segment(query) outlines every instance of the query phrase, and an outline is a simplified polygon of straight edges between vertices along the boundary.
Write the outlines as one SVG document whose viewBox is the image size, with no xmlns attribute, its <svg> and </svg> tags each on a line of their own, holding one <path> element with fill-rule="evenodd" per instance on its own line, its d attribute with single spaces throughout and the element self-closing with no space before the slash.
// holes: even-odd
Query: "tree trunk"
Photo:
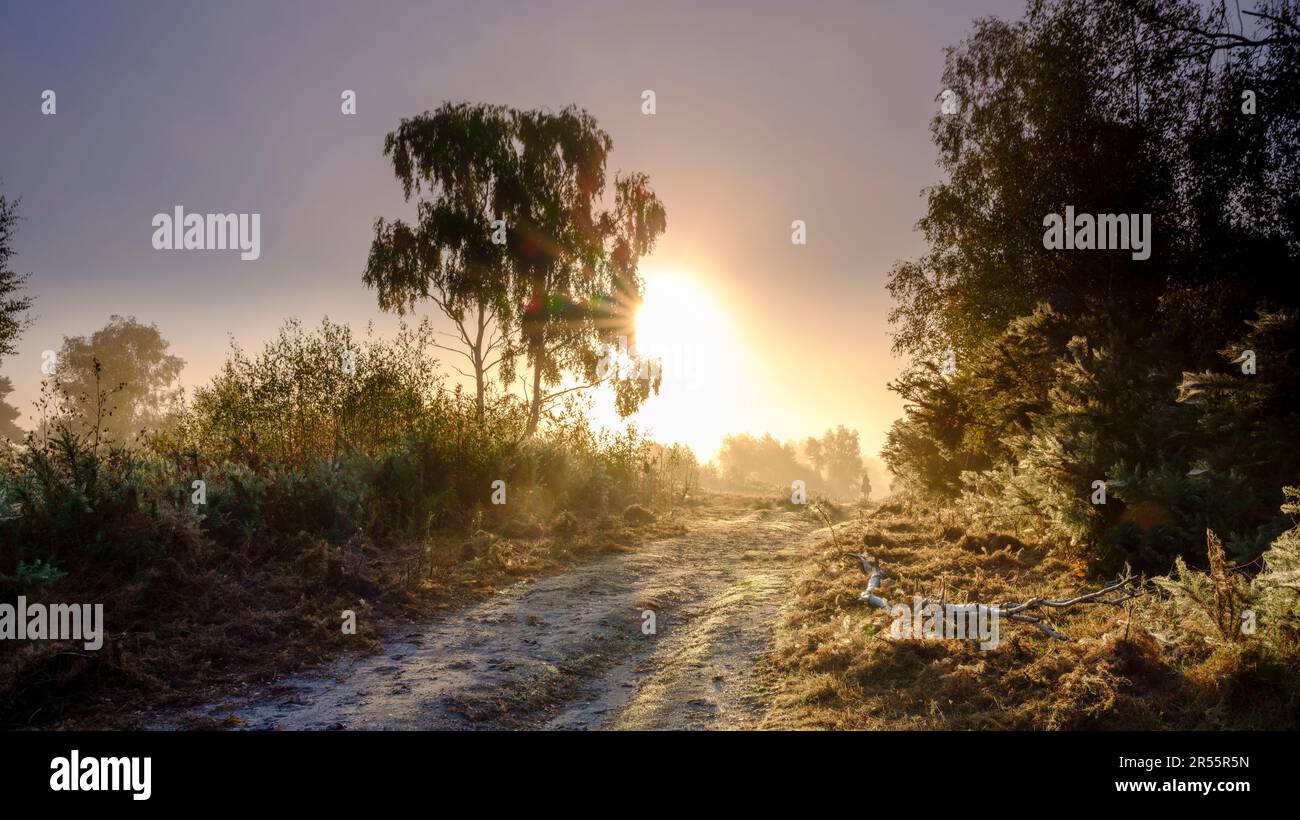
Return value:
<svg viewBox="0 0 1300 820">
<path fill-rule="evenodd" d="M 476 385 L 476 420 L 481 426 L 485 418 L 485 373 L 484 366 L 486 355 L 483 349 L 483 339 L 486 321 L 485 316 L 486 312 L 483 300 L 480 296 L 478 304 L 477 333 L 474 345 L 472 347 L 473 358 L 472 356 Z"/>
<path fill-rule="evenodd" d="M 533 392 L 531 397 L 529 415 L 525 435 L 531 437 L 536 431 L 540 421 L 542 363 L 540 362 L 540 350 L 534 361 Z"/>
<path fill-rule="evenodd" d="M 546 278 L 543 274 L 534 272 L 532 278 L 531 300 L 529 308 L 533 314 L 531 328 L 526 309 L 525 322 L 525 334 L 529 341 L 534 370 L 533 377 L 533 389 L 526 431 L 526 436 L 531 437 L 536 431 L 540 422 L 542 371 L 545 354 L 545 328 L 547 320 Z"/>
</svg>

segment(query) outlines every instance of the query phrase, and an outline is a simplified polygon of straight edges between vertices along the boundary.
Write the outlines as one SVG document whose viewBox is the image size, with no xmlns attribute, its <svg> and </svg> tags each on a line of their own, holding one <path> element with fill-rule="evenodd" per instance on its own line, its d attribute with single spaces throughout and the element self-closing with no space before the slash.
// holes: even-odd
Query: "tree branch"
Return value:
<svg viewBox="0 0 1300 820">
<path fill-rule="evenodd" d="M 566 394 L 573 392 L 597 387 L 609 381 L 608 379 L 602 379 L 589 384 L 575 386 L 551 393 L 543 397 L 541 403 L 544 405 L 550 404 L 555 400 Z"/>
<path fill-rule="evenodd" d="M 1142 594 L 1142 590 L 1134 585 L 1134 580 L 1131 575 L 1126 575 L 1098 590 L 1063 600 L 1032 598 L 1022 603 L 1006 602 L 999 604 L 964 604 L 958 606 L 987 608 L 990 614 L 1013 621 L 1030 624 L 1050 637 L 1062 640 L 1069 640 L 1067 636 L 1054 628 L 1036 614 L 1029 614 L 1030 610 L 1045 608 L 1057 610 L 1087 604 L 1118 605 Z M 877 563 L 864 554 L 845 552 L 845 556 L 855 559 L 864 575 L 868 577 L 867 588 L 859 595 L 859 599 L 875 609 L 891 609 L 887 600 L 876 593 L 887 576 Z M 921 599 L 920 606 L 940 603 L 925 599 Z M 1120 590 L 1124 591 L 1113 598 L 1104 597 Z"/>
</svg>

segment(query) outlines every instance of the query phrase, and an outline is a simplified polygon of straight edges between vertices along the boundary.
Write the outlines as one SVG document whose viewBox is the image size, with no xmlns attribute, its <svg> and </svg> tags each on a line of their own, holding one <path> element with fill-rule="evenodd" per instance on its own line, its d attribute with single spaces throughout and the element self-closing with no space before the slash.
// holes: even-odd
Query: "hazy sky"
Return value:
<svg viewBox="0 0 1300 820">
<path fill-rule="evenodd" d="M 592 113 L 615 141 L 610 169 L 645 171 L 668 211 L 668 231 L 642 272 L 679 284 L 659 289 L 660 322 L 672 298 L 705 295 L 683 315 L 720 318 L 723 330 L 692 340 L 719 349 L 714 365 L 732 375 L 724 390 L 668 386 L 646 420 L 685 429 L 659 431 L 710 451 L 723 429 L 801 436 L 841 422 L 861 430 L 866 451 L 875 454 L 901 404 L 884 386 L 902 366 L 889 352 L 885 282 L 891 262 L 920 252 L 921 189 L 939 179 L 927 123 L 936 109 L 944 47 L 962 40 L 976 16 L 1019 17 L 1022 0 L 851 2 L 428 3 L 424 2 L 6 3 L 0 21 L 0 192 L 22 199 L 15 268 L 30 273 L 37 319 L 0 371 L 12 377 L 25 424 L 41 378 L 41 350 L 59 348 L 63 336 L 89 334 L 116 313 L 155 323 L 185 361 L 185 384 L 206 382 L 224 358 L 231 335 L 253 351 L 290 316 L 392 327 L 360 280 L 375 218 L 407 213 L 381 144 L 401 118 L 460 99 L 556 109 L 573 102 Z M 153 250 L 151 218 L 180 204 L 189 212 L 261 213 L 261 258 L 242 262 L 237 252 Z M 791 245 L 790 222 L 807 221 L 808 245 Z M 342 90 L 357 91 L 358 115 L 340 114 Z M 57 92 L 57 115 L 40 114 L 44 89 Z M 657 114 L 641 114 L 642 90 L 657 92 Z"/>
</svg>

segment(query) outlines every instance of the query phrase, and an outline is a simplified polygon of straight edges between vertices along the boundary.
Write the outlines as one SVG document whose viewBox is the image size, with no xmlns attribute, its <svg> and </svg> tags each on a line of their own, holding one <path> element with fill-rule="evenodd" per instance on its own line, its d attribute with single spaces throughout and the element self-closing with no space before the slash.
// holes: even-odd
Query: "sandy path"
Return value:
<svg viewBox="0 0 1300 820">
<path fill-rule="evenodd" d="M 741 728 L 757 724 L 765 710 L 762 683 L 754 665 L 769 648 L 773 625 L 793 570 L 795 546 L 813 535 L 812 525 L 789 511 L 732 509 L 719 518 L 692 522 L 689 534 L 646 544 L 631 553 L 606 557 L 556 575 L 517 584 L 480 603 L 389 638 L 379 655 L 345 657 L 322 669 L 296 676 L 242 703 L 223 703 L 209 714 L 238 716 L 254 729 L 379 729 L 622 728 L 645 729 Z M 643 612 L 655 610 L 655 634 L 643 634 Z"/>
</svg>

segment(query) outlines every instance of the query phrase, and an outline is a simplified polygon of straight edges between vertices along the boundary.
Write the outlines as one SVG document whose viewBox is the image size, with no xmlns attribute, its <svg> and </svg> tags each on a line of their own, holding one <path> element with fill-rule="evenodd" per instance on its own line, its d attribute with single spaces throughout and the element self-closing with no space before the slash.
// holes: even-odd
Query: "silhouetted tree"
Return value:
<svg viewBox="0 0 1300 820">
<path fill-rule="evenodd" d="M 665 212 L 643 173 L 615 177 L 611 208 L 597 213 L 596 208 L 606 189 L 606 161 L 614 143 L 587 112 L 570 105 L 558 114 L 537 110 L 514 114 L 519 144 L 518 170 L 506 197 L 512 228 L 510 246 L 518 267 L 517 291 L 525 306 L 521 324 L 527 358 L 533 369 L 530 403 L 529 430 L 535 429 L 544 406 L 572 388 L 547 394 L 545 390 L 559 384 L 564 372 L 575 373 L 590 385 L 603 380 L 598 366 L 608 346 L 621 337 L 634 338 L 634 314 L 644 295 L 637 265 L 667 226 Z M 651 379 L 640 378 L 637 369 L 611 374 L 616 392 L 616 408 L 621 415 L 631 414 L 660 384 L 657 369 Z"/>
<path fill-rule="evenodd" d="M 22 442 L 25 432 L 17 426 L 16 421 L 20 415 L 20 411 L 6 401 L 6 397 L 11 394 L 14 388 L 11 380 L 5 376 L 0 376 L 0 443 L 6 440 L 12 443 Z"/>
<path fill-rule="evenodd" d="M 29 321 L 26 315 L 32 304 L 31 297 L 17 295 L 27 278 L 27 274 L 18 274 L 10 268 L 10 261 L 14 255 L 12 244 L 13 237 L 19 217 L 17 200 L 9 200 L 0 194 L 0 357 L 11 355 L 16 352 L 15 345 L 17 338 Z"/>
<path fill-rule="evenodd" d="M 937 113 L 931 127 L 945 179 L 927 191 L 928 211 L 918 225 L 931 245 L 926 255 L 896 264 L 888 285 L 897 302 L 895 349 L 918 358 L 937 359 L 947 348 L 969 361 L 1015 317 L 1030 314 L 1042 301 L 1068 316 L 1104 311 L 1121 323 L 1129 317 L 1148 325 L 1156 310 L 1195 318 L 1196 336 L 1179 338 L 1180 347 L 1207 365 L 1217 360 L 1218 339 L 1239 327 L 1263 298 L 1295 303 L 1300 279 L 1291 275 L 1262 276 L 1261 271 L 1295 271 L 1300 222 L 1300 63 L 1300 44 L 1279 35 L 1296 26 L 1296 0 L 1266 4 L 1274 20 L 1263 20 L 1265 48 L 1229 43 L 1211 55 L 1196 28 L 1221 29 L 1226 12 L 1221 3 L 1207 13 L 1190 0 L 1097 3 L 1087 0 L 1031 3 L 1024 20 L 981 19 L 969 39 L 949 51 L 942 83 L 960 104 L 955 114 Z M 1064 252 L 1044 250 L 1042 219 L 1068 205 L 1080 213 L 1152 213 L 1155 236 L 1153 258 L 1136 261 L 1126 251 Z M 1255 114 L 1242 114 L 1242 94 L 1249 89 L 1259 100 Z"/>
<path fill-rule="evenodd" d="M 510 111 L 498 105 L 448 104 L 405 121 L 385 138 L 384 154 L 391 158 L 406 199 L 419 195 L 418 222 L 414 227 L 401 220 L 378 220 L 363 281 L 377 289 L 380 307 L 402 313 L 422 299 L 431 299 L 454 324 L 462 348 L 435 345 L 467 357 L 475 380 L 477 419 L 483 421 L 489 372 L 500 364 L 507 378 L 512 376 L 515 347 L 511 330 L 514 308 L 511 300 L 513 268 L 505 244 L 494 241 L 499 231 L 492 223 L 504 212 L 501 181 L 513 172 Z"/>
<path fill-rule="evenodd" d="M 1286 383 L 1297 356 L 1293 321 L 1300 294 L 1300 1 L 1270 0 L 1231 16 L 1222 1 L 1205 7 L 1190 0 L 1031 1 L 1022 21 L 979 20 L 967 41 L 949 50 L 942 82 L 959 106 L 931 123 L 945 179 L 927 191 L 928 209 L 919 226 L 930 244 L 924 256 L 898 263 L 890 274 L 896 351 L 912 356 L 908 370 L 890 386 L 905 399 L 905 415 L 890 429 L 883 455 L 901 486 L 955 499 L 986 525 L 1017 527 L 1067 545 L 1100 567 L 1132 565 L 1161 572 L 1207 528 L 1230 533 L 1228 551 L 1249 560 L 1275 532 L 1281 482 L 1300 468 L 1300 447 Z M 1137 260 L 1127 250 L 1057 251 L 1043 247 L 1044 217 L 1071 206 L 1080 214 L 1151 214 L 1151 257 Z M 1159 509 L 1158 525 L 1137 524 L 1126 508 Z M 1260 372 L 1249 374 L 1239 360 L 1248 349 L 1260 358 Z M 1110 488 L 1107 505 L 1090 500 L 1097 481 Z"/>
<path fill-rule="evenodd" d="M 481 408 L 489 370 L 499 364 L 505 379 L 513 377 L 515 356 L 522 353 L 534 373 L 525 387 L 529 408 L 528 431 L 534 431 L 544 410 L 563 394 L 609 380 L 615 385 L 618 412 L 628 415 L 658 387 L 658 377 L 638 378 L 636 368 L 601 369 L 600 364 L 620 336 L 633 337 L 633 318 L 643 287 L 636 268 L 666 227 L 665 212 L 642 173 L 615 177 L 607 209 L 598 209 L 607 193 L 605 163 L 613 142 L 588 113 L 572 106 L 559 112 L 511 110 L 494 105 L 449 104 L 407 120 L 386 138 L 385 148 L 406 196 L 419 195 L 417 225 L 378 220 L 364 282 L 378 289 L 381 307 L 400 310 L 429 297 L 453 320 L 472 366 Z M 587 383 L 556 390 L 567 373 Z M 505 243 L 495 241 L 503 228 L 496 221 L 504 221 Z"/>
</svg>

